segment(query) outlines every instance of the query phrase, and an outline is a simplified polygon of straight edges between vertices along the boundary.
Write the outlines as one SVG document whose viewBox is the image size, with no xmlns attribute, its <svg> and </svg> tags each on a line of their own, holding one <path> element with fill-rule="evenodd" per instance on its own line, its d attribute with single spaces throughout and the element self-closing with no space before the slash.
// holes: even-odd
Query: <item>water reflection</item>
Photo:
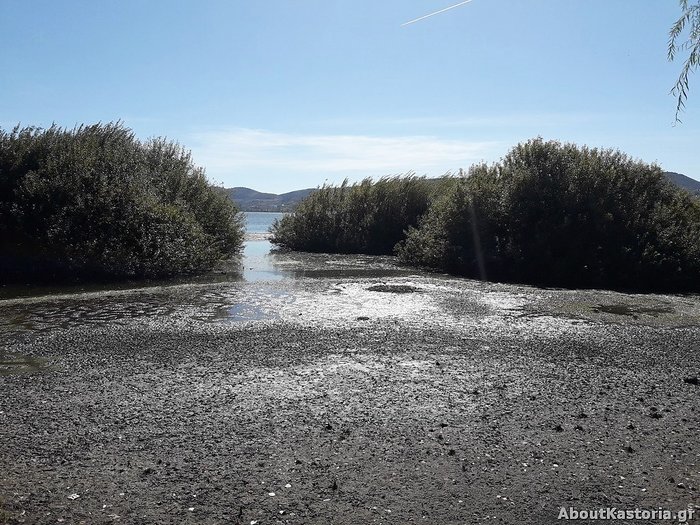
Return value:
<svg viewBox="0 0 700 525">
<path fill-rule="evenodd" d="M 279 280 L 289 276 L 279 264 L 275 264 L 275 255 L 270 253 L 273 246 L 269 240 L 249 240 L 244 243 L 244 249 L 242 261 L 242 265 L 243 269 L 242 274 L 244 280 L 250 282 L 274 280 Z"/>
<path fill-rule="evenodd" d="M 416 273 L 415 269 L 400 266 L 394 257 L 378 256 L 289 252 L 280 251 L 267 240 L 262 241 L 247 241 L 245 247 L 242 260 L 243 270 L 243 279 L 248 282 L 271 281 L 286 279 L 325 278 L 377 278 L 393 276 L 411 275 Z"/>
</svg>

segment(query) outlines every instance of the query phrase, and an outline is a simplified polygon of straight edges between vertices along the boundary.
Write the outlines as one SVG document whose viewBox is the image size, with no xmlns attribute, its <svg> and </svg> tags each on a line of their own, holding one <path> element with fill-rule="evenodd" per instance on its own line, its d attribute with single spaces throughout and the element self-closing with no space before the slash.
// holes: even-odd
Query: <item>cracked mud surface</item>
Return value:
<svg viewBox="0 0 700 525">
<path fill-rule="evenodd" d="M 367 277 L 352 269 L 323 276 L 319 276 L 251 283 L 212 283 L 3 300 L 0 306 L 0 523 L 356 524 L 373 523 L 556 523 L 560 507 L 678 509 L 700 504 L 700 386 L 686 380 L 700 374 L 700 301 L 695 297 L 621 294 L 612 292 L 551 290 L 484 283 L 389 270 Z"/>
</svg>

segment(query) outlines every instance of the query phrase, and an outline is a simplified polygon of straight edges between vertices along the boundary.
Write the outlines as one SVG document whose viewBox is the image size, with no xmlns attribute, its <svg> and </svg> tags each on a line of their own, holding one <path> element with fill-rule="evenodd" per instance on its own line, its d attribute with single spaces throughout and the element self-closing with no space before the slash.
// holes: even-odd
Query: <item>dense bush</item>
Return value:
<svg viewBox="0 0 700 525">
<path fill-rule="evenodd" d="M 436 202 L 398 248 L 399 257 L 406 262 L 477 278 L 560 286 L 618 288 L 644 290 L 688 290 L 700 288 L 700 206 L 697 200 L 667 181 L 660 168 L 632 160 L 619 152 L 584 148 L 536 139 L 517 146 L 499 163 L 492 166 L 480 165 L 472 168 L 469 175 Z"/>
<path fill-rule="evenodd" d="M 396 244 L 403 239 L 405 230 L 410 226 L 416 224 L 420 216 L 426 211 L 433 196 L 444 191 L 444 187 L 450 184 L 450 178 L 434 180 L 409 175 L 404 177 L 383 178 L 376 182 L 367 179 L 358 184 L 348 185 L 346 180 L 341 186 L 323 186 L 301 202 L 292 214 L 287 215 L 272 226 L 272 242 L 281 247 L 303 251 L 378 254 L 392 254 Z"/>
<path fill-rule="evenodd" d="M 216 261 L 236 253 L 242 245 L 243 224 L 241 215 L 224 194 L 207 182 L 203 170 L 193 165 L 190 155 L 179 146 L 163 139 L 138 141 L 130 130 L 117 123 L 91 125 L 68 130 L 54 126 L 48 129 L 30 127 L 9 132 L 0 130 L 0 280 L 30 279 L 110 279 L 156 277 L 200 272 L 211 268 Z"/>
</svg>

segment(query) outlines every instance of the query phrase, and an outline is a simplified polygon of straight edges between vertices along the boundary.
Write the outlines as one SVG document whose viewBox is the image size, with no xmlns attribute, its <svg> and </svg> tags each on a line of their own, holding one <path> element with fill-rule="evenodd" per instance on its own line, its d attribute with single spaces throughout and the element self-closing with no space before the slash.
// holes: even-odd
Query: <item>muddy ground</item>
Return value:
<svg viewBox="0 0 700 525">
<path fill-rule="evenodd" d="M 678 510 L 700 503 L 700 402 L 700 299 L 691 297 L 564 291 L 500 285 L 422 275 L 360 277 L 336 272 L 326 278 L 302 277 L 274 282 L 198 284 L 0 301 L 0 523 L 251 524 L 477 523 L 556 524 L 561 507 Z"/>
</svg>

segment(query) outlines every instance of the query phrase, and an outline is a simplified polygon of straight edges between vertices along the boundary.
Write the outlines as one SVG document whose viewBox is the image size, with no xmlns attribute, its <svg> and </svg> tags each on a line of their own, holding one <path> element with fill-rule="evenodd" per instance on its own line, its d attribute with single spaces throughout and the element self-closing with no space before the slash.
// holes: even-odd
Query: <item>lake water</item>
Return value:
<svg viewBox="0 0 700 525">
<path fill-rule="evenodd" d="M 242 262 L 243 268 L 243 279 L 247 281 L 278 280 L 285 277 L 284 273 L 274 264 L 275 255 L 270 253 L 273 247 L 269 240 L 269 230 L 274 221 L 283 217 L 284 213 L 260 212 L 246 212 L 246 239 L 244 245 Z"/>
<path fill-rule="evenodd" d="M 270 228 L 275 220 L 280 219 L 285 215 L 284 213 L 264 212 L 246 212 L 244 213 L 246 220 L 246 235 L 250 237 L 267 236 Z"/>
</svg>

